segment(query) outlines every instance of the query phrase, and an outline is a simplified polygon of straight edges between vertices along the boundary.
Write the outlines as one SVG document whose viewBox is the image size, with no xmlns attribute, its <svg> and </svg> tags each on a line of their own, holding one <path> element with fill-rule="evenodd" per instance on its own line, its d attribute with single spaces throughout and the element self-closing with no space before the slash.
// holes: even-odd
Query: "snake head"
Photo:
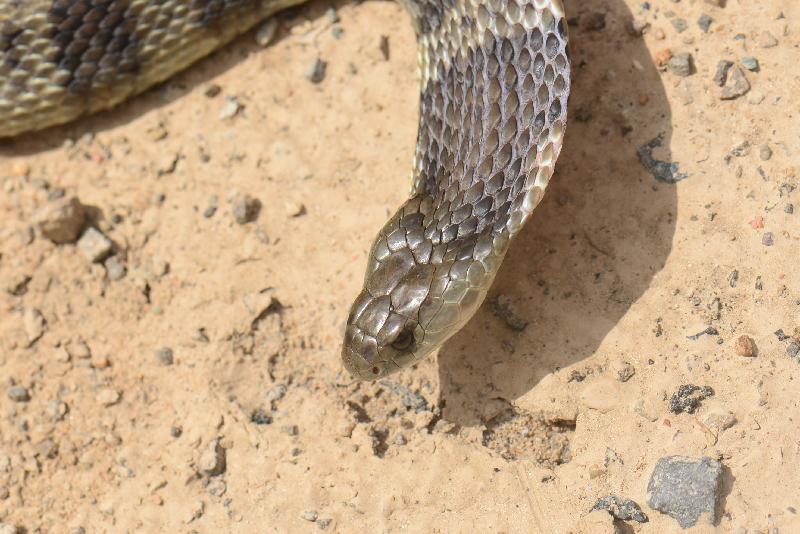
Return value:
<svg viewBox="0 0 800 534">
<path fill-rule="evenodd" d="M 412 252 L 405 248 L 390 254 L 381 261 L 372 258 L 363 289 L 352 305 L 346 329 L 342 357 L 344 365 L 354 377 L 364 380 L 372 380 L 388 375 L 424 358 L 436 348 L 425 342 L 425 330 L 421 322 L 426 316 L 425 311 L 435 306 L 436 299 L 431 297 L 431 288 L 435 267 L 428 265 L 418 264 Z"/>
</svg>

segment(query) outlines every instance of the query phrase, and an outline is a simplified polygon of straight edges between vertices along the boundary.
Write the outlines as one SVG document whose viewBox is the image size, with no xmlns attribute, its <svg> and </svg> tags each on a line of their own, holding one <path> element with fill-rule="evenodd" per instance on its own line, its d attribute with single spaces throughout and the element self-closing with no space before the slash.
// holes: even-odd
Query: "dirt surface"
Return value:
<svg viewBox="0 0 800 534">
<path fill-rule="evenodd" d="M 568 1 L 574 78 L 566 143 L 546 198 L 513 246 L 484 307 L 435 357 L 377 384 L 355 384 L 339 365 L 339 348 L 347 310 L 360 286 L 371 237 L 407 193 L 416 131 L 417 88 L 413 31 L 400 5 L 386 2 L 336 3 L 337 22 L 316 2 L 280 15 L 275 42 L 261 48 L 252 32 L 186 72 L 118 109 L 64 127 L 0 143 L 0 521 L 28 532 L 539 532 L 614 532 L 609 514 L 589 512 L 598 499 L 614 494 L 637 502 L 650 522 L 616 522 L 621 532 L 679 532 L 676 520 L 648 507 L 648 481 L 659 458 L 674 455 L 720 460 L 724 468 L 717 494 L 717 527 L 702 517 L 694 532 L 800 532 L 800 396 L 800 271 L 797 266 L 800 231 L 798 69 L 800 9 L 795 2 L 729 0 L 724 7 L 697 1 Z M 111 247 L 52 243 L 35 222 L 41 209 L 74 196 L 85 208 L 88 225 L 111 239 Z M 687 384 L 710 388 L 696 404 L 671 396 Z M 731 85 L 742 73 L 750 91 L 729 101 L 719 98 Z M 713 82 L 719 60 L 734 61 L 726 89 Z M 313 84 L 305 75 L 318 56 L 328 64 L 322 81 Z M 712 19 L 707 34 L 696 21 L 703 13 Z"/>
</svg>

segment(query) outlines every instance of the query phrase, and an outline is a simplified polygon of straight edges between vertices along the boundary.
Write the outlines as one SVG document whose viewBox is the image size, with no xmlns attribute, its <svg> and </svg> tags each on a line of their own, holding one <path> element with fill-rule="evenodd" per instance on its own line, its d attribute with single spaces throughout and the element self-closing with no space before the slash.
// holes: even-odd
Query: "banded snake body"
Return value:
<svg viewBox="0 0 800 534">
<path fill-rule="evenodd" d="M 350 309 L 342 352 L 343 365 L 358 379 L 373 380 L 409 366 L 431 354 L 468 321 L 482 303 L 508 248 L 541 199 L 553 171 L 565 132 L 570 79 L 565 14 L 560 0 L 401 0 L 414 23 L 418 44 L 418 64 L 421 92 L 419 125 L 410 197 L 381 229 L 370 250 L 364 286 Z M 73 120 L 79 116 L 109 108 L 171 76 L 274 13 L 304 0 L 0 0 L 0 137 L 9 137 Z"/>
</svg>

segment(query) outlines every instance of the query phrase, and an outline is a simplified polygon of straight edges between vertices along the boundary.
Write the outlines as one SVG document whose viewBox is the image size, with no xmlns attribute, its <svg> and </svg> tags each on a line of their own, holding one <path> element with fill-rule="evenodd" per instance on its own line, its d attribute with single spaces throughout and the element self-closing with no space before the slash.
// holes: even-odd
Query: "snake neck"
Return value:
<svg viewBox="0 0 800 534">
<path fill-rule="evenodd" d="M 512 0 L 469 1 L 403 0 L 417 31 L 421 96 L 418 137 L 413 166 L 412 196 L 384 226 L 371 249 L 364 288 L 351 309 L 343 352 L 344 365 L 358 378 L 369 379 L 387 375 L 426 357 L 463 326 L 482 302 L 511 240 L 521 228 L 542 197 L 561 146 L 565 126 L 569 81 L 566 26 L 561 5 L 547 0 L 520 1 Z"/>
</svg>

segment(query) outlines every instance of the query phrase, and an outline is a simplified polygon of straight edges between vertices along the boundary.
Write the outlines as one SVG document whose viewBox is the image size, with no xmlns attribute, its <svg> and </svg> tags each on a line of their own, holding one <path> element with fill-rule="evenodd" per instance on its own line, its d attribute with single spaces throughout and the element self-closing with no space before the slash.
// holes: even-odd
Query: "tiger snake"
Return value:
<svg viewBox="0 0 800 534">
<path fill-rule="evenodd" d="M 416 32 L 420 89 L 419 124 L 410 197 L 381 228 L 369 252 L 364 284 L 349 312 L 342 351 L 342 363 L 356 379 L 377 379 L 423 360 L 466 324 L 482 303 L 512 241 L 537 206 L 552 175 L 565 131 L 570 80 L 565 13 L 560 0 L 399 0 L 409 13 Z M 170 77 L 278 11 L 305 0 L 0 0 L 0 139 L 74 120 L 82 115 L 108 109 Z"/>
</svg>

